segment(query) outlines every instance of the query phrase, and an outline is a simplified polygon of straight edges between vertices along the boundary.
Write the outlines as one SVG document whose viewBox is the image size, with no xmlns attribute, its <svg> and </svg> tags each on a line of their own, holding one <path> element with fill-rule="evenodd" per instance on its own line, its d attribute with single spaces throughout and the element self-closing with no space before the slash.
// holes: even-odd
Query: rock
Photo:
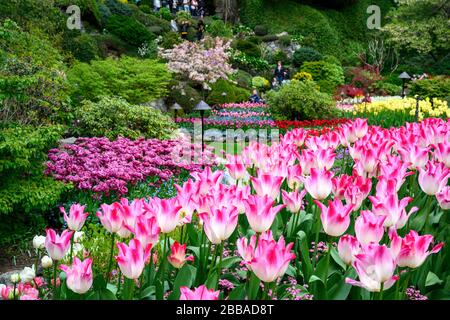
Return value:
<svg viewBox="0 0 450 320">
<path fill-rule="evenodd" d="M 158 98 L 160 99 L 154 100 L 154 101 L 142 104 L 142 105 L 154 108 L 159 110 L 163 112 L 168 112 L 168 108 L 166 104 L 164 99 L 162 98 Z"/>
<path fill-rule="evenodd" d="M 278 34 L 275 35 L 278 37 L 280 37 L 289 35 L 288 32 L 284 31 L 285 32 L 282 32 Z"/>
<path fill-rule="evenodd" d="M 68 137 L 70 138 L 63 139 L 59 141 L 61 146 L 63 146 L 69 144 L 74 144 L 77 138 L 73 137 Z"/>
<path fill-rule="evenodd" d="M 1 274 L 0 275 L 0 284 L 11 285 L 13 284 L 10 279 L 11 275 L 15 273 L 19 273 L 23 270 L 16 270 L 8 272 Z"/>
</svg>

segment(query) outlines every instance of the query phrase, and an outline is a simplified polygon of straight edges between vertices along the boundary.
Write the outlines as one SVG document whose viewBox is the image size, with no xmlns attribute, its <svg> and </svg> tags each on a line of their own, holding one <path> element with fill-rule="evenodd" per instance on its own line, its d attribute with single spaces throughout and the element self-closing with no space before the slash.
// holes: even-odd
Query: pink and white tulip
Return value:
<svg viewBox="0 0 450 320">
<path fill-rule="evenodd" d="M 85 206 L 81 206 L 80 204 L 72 204 L 69 211 L 69 215 L 67 215 L 67 214 L 64 207 L 60 207 L 60 210 L 62 214 L 63 212 L 65 222 L 67 223 L 68 229 L 72 230 L 73 231 L 79 231 L 83 226 L 89 214 L 90 213 L 84 213 Z"/>
<path fill-rule="evenodd" d="M 315 199 L 319 200 L 323 200 L 327 198 L 331 192 L 332 188 L 332 183 L 331 178 L 332 180 L 333 173 L 324 169 L 322 170 L 311 168 L 311 175 L 303 178 L 303 183 L 304 181 L 305 188 L 310 195 Z"/>
<path fill-rule="evenodd" d="M 425 169 L 419 168 L 419 176 L 418 178 L 419 184 L 423 192 L 424 192 L 428 195 L 434 196 L 447 185 L 448 180 L 450 176 L 450 169 L 446 167 L 443 163 L 440 163 L 429 161 L 425 167 Z"/>
<path fill-rule="evenodd" d="M 92 258 L 87 259 L 82 262 L 75 256 L 73 262 L 71 266 L 63 265 L 59 265 L 60 269 L 66 273 L 67 277 L 66 283 L 69 289 L 78 294 L 83 294 L 87 292 L 91 287 L 93 283 L 92 262 Z"/>
<path fill-rule="evenodd" d="M 238 211 L 236 207 L 221 207 L 220 209 L 212 208 L 210 213 L 199 213 L 199 216 L 203 223 L 205 233 L 210 241 L 214 244 L 219 244 L 223 241 L 229 238 L 235 229 L 237 225 L 238 219 Z"/>
<path fill-rule="evenodd" d="M 142 273 L 146 263 L 150 257 L 150 253 L 152 245 L 150 243 L 145 247 L 143 247 L 140 241 L 136 239 L 131 239 L 128 246 L 124 243 L 116 243 L 119 250 L 118 254 L 115 258 L 123 275 L 129 279 L 138 279 Z"/>
<path fill-rule="evenodd" d="M 340 237 L 338 244 L 338 252 L 339 256 L 344 263 L 348 265 L 351 265 L 355 260 L 355 255 L 359 254 L 361 251 L 361 246 L 359 242 L 356 237 L 349 235 L 344 235 Z"/>
<path fill-rule="evenodd" d="M 67 253 L 70 247 L 70 240 L 74 231 L 64 230 L 60 236 L 52 229 L 47 229 L 46 234 L 45 247 L 49 256 L 54 260 L 59 261 L 57 260 L 62 260 Z"/>
<path fill-rule="evenodd" d="M 213 290 L 215 289 L 209 289 L 204 285 L 202 285 L 198 287 L 193 289 L 192 290 L 185 286 L 184 287 L 180 287 L 181 297 L 180 295 L 180 300 L 218 300 L 218 299 L 220 292 L 219 290 L 215 291 Z"/>
<path fill-rule="evenodd" d="M 270 196 L 273 200 L 277 199 L 280 193 L 281 185 L 283 181 L 283 178 L 278 176 L 274 176 L 270 174 L 266 174 L 259 171 L 258 173 L 258 177 L 250 177 L 251 181 L 257 195 L 261 196 Z"/>
<path fill-rule="evenodd" d="M 122 216 L 120 212 L 120 204 L 114 203 L 110 205 L 106 204 L 100 204 L 101 212 L 96 212 L 96 214 L 104 228 L 111 233 L 116 233 L 122 228 L 123 224 L 123 220 Z"/>
<path fill-rule="evenodd" d="M 250 195 L 244 203 L 245 209 L 245 213 L 248 221 L 251 227 L 255 232 L 260 233 L 264 232 L 269 230 L 274 220 L 277 213 L 287 205 L 280 205 L 273 207 L 275 203 L 269 196 Z"/>
<path fill-rule="evenodd" d="M 355 220 L 355 229 L 356 237 L 361 244 L 366 245 L 372 243 L 379 243 L 383 237 L 384 233 L 384 223 L 387 217 L 388 216 L 378 216 L 374 214 L 370 211 L 365 210 L 361 211 L 361 215 Z"/>
<path fill-rule="evenodd" d="M 192 255 L 186 256 L 186 244 L 180 245 L 176 240 L 171 247 L 171 253 L 167 258 L 170 264 L 175 268 L 179 269 L 188 261 L 194 261 L 194 256 Z"/>
<path fill-rule="evenodd" d="M 350 222 L 350 214 L 353 208 L 352 204 L 343 205 L 342 201 L 337 198 L 332 201 L 328 201 L 328 207 L 316 200 L 313 201 L 318 205 L 321 210 L 321 214 L 320 216 L 325 233 L 331 236 L 340 236 L 345 233 L 349 226 Z"/>
<path fill-rule="evenodd" d="M 450 186 L 446 186 L 438 193 L 436 195 L 437 200 L 440 207 L 444 210 L 450 210 Z"/>
<path fill-rule="evenodd" d="M 294 214 L 299 212 L 302 207 L 302 203 L 303 199 L 306 194 L 306 190 L 302 190 L 301 192 L 298 192 L 298 190 L 291 192 L 290 193 L 284 190 L 282 190 L 282 198 L 283 202 L 286 206 L 287 210 Z"/>
</svg>

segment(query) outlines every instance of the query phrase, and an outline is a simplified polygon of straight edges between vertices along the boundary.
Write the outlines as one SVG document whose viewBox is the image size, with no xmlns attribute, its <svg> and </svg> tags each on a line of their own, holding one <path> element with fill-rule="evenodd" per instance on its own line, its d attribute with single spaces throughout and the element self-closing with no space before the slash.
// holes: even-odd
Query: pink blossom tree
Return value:
<svg viewBox="0 0 450 320">
<path fill-rule="evenodd" d="M 177 45 L 173 49 L 160 50 L 159 55 L 168 61 L 168 68 L 173 72 L 180 75 L 185 78 L 200 84 L 206 89 L 210 89 L 209 84 L 213 83 L 220 79 L 228 80 L 228 75 L 234 73 L 235 71 L 228 62 L 229 56 L 230 43 L 218 37 L 214 38 L 206 38 L 199 42 L 193 42 L 185 41 Z"/>
</svg>

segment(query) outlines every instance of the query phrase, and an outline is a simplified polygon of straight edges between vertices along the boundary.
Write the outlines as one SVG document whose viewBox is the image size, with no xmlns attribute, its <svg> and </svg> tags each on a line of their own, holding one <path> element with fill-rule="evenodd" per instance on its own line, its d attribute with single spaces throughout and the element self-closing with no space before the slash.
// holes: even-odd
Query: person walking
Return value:
<svg viewBox="0 0 450 320">
<path fill-rule="evenodd" d="M 181 38 L 184 40 L 188 40 L 188 33 L 189 25 L 187 21 L 183 21 L 181 24 L 180 28 L 181 34 Z"/>
<path fill-rule="evenodd" d="M 183 7 L 184 11 L 189 12 L 187 13 L 191 13 L 190 8 L 190 0 L 183 0 Z"/>
<path fill-rule="evenodd" d="M 203 19 L 200 19 L 198 22 L 197 26 L 196 30 L 197 28 L 196 36 L 198 41 L 202 40 L 203 38 L 203 34 L 205 30 L 205 25 Z"/>
<path fill-rule="evenodd" d="M 161 8 L 161 1 L 159 0 L 153 0 L 154 11 L 158 12 Z"/>
<path fill-rule="evenodd" d="M 191 3 L 191 10 L 192 16 L 197 17 L 198 13 L 198 1 L 196 0 L 192 0 Z"/>
<path fill-rule="evenodd" d="M 285 70 L 283 66 L 281 61 L 278 61 L 277 67 L 276 68 L 274 72 L 274 75 L 277 80 L 280 85 L 284 79 L 284 74 Z"/>
</svg>

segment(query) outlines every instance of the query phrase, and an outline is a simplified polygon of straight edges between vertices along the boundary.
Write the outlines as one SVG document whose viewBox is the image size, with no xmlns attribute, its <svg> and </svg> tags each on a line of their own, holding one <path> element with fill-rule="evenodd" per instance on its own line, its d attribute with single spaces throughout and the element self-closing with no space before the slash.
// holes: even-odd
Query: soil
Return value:
<svg viewBox="0 0 450 320">
<path fill-rule="evenodd" d="M 16 270 L 21 270 L 26 266 L 31 267 L 35 262 L 34 252 L 21 249 L 13 247 L 1 248 L 0 246 L 0 274 Z"/>
</svg>

